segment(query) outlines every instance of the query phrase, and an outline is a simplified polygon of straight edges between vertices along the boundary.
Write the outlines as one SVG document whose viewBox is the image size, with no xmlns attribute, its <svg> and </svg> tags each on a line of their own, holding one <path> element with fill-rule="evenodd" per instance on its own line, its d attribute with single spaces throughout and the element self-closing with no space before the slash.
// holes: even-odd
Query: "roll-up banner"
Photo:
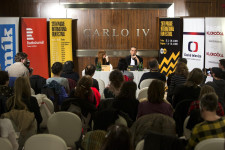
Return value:
<svg viewBox="0 0 225 150">
<path fill-rule="evenodd" d="M 159 21 L 160 32 L 159 43 L 159 49 L 160 47 L 159 56 L 159 64 L 160 72 L 166 74 L 167 76 L 171 73 L 174 72 L 175 67 L 177 63 L 177 59 L 178 59 L 180 55 L 181 45 L 180 35 L 181 33 L 180 28 L 181 30 L 180 23 L 181 23 L 180 18 L 160 18 Z"/>
<path fill-rule="evenodd" d="M 183 21 L 183 46 L 182 57 L 187 59 L 187 64 L 189 71 L 190 71 L 195 68 L 199 68 L 202 69 L 204 65 L 204 38 L 205 34 L 204 27 L 204 18 L 184 18 Z"/>
<path fill-rule="evenodd" d="M 218 67 L 219 61 L 220 59 L 224 59 L 225 57 L 225 35 L 224 37 L 225 31 L 225 17 L 217 17 L 212 18 L 209 17 L 205 18 L 205 29 L 206 33 L 205 42 L 206 40 L 205 49 L 205 68 L 207 68 Z"/>
<path fill-rule="evenodd" d="M 0 61 L 1 69 L 7 71 L 8 67 L 16 61 L 14 59 L 16 54 L 17 53 L 19 48 L 18 39 L 18 32 L 19 18 L 17 17 L 0 17 L 0 45 L 1 43 L 0 50 Z"/>
<path fill-rule="evenodd" d="M 24 53 L 28 54 L 28 58 L 30 61 L 30 67 L 33 68 L 33 74 L 35 75 L 39 75 L 45 78 L 49 78 L 48 67 L 48 63 L 47 44 L 47 19 L 45 18 L 22 18 L 21 21 L 22 41 L 22 48 Z"/>
<path fill-rule="evenodd" d="M 71 61 L 73 60 L 72 55 L 72 19 L 50 19 L 50 51 L 51 67 L 55 62 L 59 62 L 63 63 L 67 61 Z"/>
</svg>

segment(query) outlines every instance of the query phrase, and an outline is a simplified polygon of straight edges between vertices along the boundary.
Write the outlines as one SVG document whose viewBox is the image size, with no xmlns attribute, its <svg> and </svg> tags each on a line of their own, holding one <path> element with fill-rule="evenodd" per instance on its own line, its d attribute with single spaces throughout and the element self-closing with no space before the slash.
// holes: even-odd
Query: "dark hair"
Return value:
<svg viewBox="0 0 225 150">
<path fill-rule="evenodd" d="M 217 97 L 216 93 L 206 93 L 208 94 L 204 94 L 200 100 L 200 108 L 202 109 L 206 109 L 204 110 L 209 111 L 213 112 L 217 110 L 218 102 L 218 95 Z"/>
<path fill-rule="evenodd" d="M 85 75 L 88 75 L 93 76 L 95 72 L 96 68 L 93 64 L 90 64 L 86 66 L 85 71 Z"/>
<path fill-rule="evenodd" d="M 221 65 L 225 68 L 225 59 L 220 59 L 219 61 Z"/>
<path fill-rule="evenodd" d="M 179 58 L 178 61 L 178 63 L 182 63 L 180 62 L 187 64 L 187 59 L 185 58 Z"/>
<path fill-rule="evenodd" d="M 0 71 L 0 85 L 5 85 L 8 80 L 9 82 L 9 77 L 8 72 L 4 71 Z"/>
<path fill-rule="evenodd" d="M 180 62 L 178 63 L 177 64 L 175 72 L 176 75 L 181 75 L 185 77 L 186 79 L 188 75 L 188 69 L 186 64 L 182 62 Z"/>
<path fill-rule="evenodd" d="M 80 80 L 79 80 L 77 85 L 75 91 L 74 95 L 77 97 L 81 98 L 82 99 L 87 99 L 91 96 L 92 92 L 91 86 L 92 88 L 93 81 L 92 77 L 88 75 L 83 76 Z"/>
<path fill-rule="evenodd" d="M 60 75 L 58 74 L 62 71 L 63 67 L 63 64 L 60 62 L 55 62 L 52 66 L 52 68 L 51 69 L 53 74 L 58 75 Z"/>
<path fill-rule="evenodd" d="M 18 52 L 15 56 L 15 62 L 20 62 L 22 60 L 27 58 L 29 56 L 27 54 L 22 52 Z"/>
<path fill-rule="evenodd" d="M 199 98 L 201 98 L 204 94 L 211 93 L 215 93 L 215 92 L 214 88 L 208 85 L 205 85 L 201 87 Z"/>
<path fill-rule="evenodd" d="M 121 58 L 118 63 L 118 69 L 121 71 L 127 70 L 128 66 L 127 62 L 125 58 Z"/>
<path fill-rule="evenodd" d="M 202 70 L 198 68 L 194 68 L 189 74 L 187 80 L 184 85 L 189 87 L 193 86 L 196 87 L 200 84 L 202 83 L 204 76 Z"/>
<path fill-rule="evenodd" d="M 135 48 L 136 50 L 138 49 L 134 46 L 131 46 L 130 50 L 131 48 Z"/>
<path fill-rule="evenodd" d="M 149 65 L 150 69 L 153 69 L 157 68 L 158 70 L 158 65 L 159 65 L 157 60 L 155 59 L 153 59 L 149 61 Z"/>
<path fill-rule="evenodd" d="M 165 83 L 163 81 L 155 79 L 156 80 L 153 80 L 149 86 L 148 91 L 148 101 L 152 103 L 162 103 L 164 101 L 165 87 Z"/>
<path fill-rule="evenodd" d="M 121 125 L 114 125 L 109 128 L 109 129 L 104 142 L 101 148 L 101 150 L 131 150 L 133 149 L 131 137 L 131 132 L 130 134 L 129 128 L 126 127 Z"/>
<path fill-rule="evenodd" d="M 63 72 L 67 74 L 72 73 L 74 68 L 74 64 L 73 61 L 66 61 L 63 66 Z"/>
<path fill-rule="evenodd" d="M 224 73 L 221 68 L 217 67 L 213 67 L 211 70 L 215 77 L 220 78 L 218 79 L 223 79 Z"/>
<path fill-rule="evenodd" d="M 117 89 L 120 88 L 124 80 L 124 77 L 122 73 L 120 72 L 122 71 L 116 70 L 115 70 L 111 72 L 109 76 L 110 84 Z"/>
<path fill-rule="evenodd" d="M 136 83 L 132 81 L 127 81 L 129 82 L 124 82 L 120 90 L 120 92 L 118 96 L 116 97 L 119 99 L 124 99 L 135 100 L 136 98 L 136 93 L 137 87 Z"/>
</svg>

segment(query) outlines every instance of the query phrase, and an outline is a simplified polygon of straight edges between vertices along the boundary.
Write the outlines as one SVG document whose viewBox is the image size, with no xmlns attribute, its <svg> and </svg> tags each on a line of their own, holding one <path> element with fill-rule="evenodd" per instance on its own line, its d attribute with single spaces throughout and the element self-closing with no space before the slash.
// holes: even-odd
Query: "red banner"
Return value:
<svg viewBox="0 0 225 150">
<path fill-rule="evenodd" d="M 22 34 L 22 51 L 27 54 L 28 54 L 28 58 L 30 61 L 30 67 L 33 68 L 33 75 L 39 75 L 45 78 L 49 78 L 48 67 L 48 63 L 47 44 L 47 19 L 45 18 L 22 18 L 21 21 L 22 26 L 21 24 L 22 30 L 21 28 Z"/>
</svg>

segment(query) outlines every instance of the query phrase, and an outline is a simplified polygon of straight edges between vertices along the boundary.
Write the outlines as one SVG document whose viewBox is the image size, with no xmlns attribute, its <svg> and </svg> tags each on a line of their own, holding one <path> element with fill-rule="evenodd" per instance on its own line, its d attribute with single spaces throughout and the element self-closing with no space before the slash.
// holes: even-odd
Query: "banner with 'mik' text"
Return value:
<svg viewBox="0 0 225 150">
<path fill-rule="evenodd" d="M 12 65 L 15 61 L 14 59 L 16 54 L 18 51 L 19 44 L 18 43 L 18 32 L 19 18 L 17 17 L 0 17 L 0 45 L 1 43 L 0 50 L 0 61 L 1 69 L 7 71 L 9 66 Z"/>
<path fill-rule="evenodd" d="M 59 62 L 63 63 L 67 61 L 71 61 L 73 60 L 72 55 L 72 19 L 50 19 L 50 51 L 51 67 L 55 62 Z"/>
<path fill-rule="evenodd" d="M 22 48 L 24 53 L 28 54 L 28 58 L 30 61 L 30 67 L 33 68 L 33 74 L 35 75 L 39 75 L 45 78 L 49 78 L 48 67 L 48 63 L 47 44 L 47 19 L 45 18 L 22 18 L 21 21 L 22 42 Z"/>
<path fill-rule="evenodd" d="M 214 18 L 207 17 L 205 20 L 206 35 L 205 40 L 206 41 L 205 48 L 205 68 L 207 68 L 218 67 L 219 61 L 220 59 L 224 59 L 225 57 L 225 21 L 225 17 L 218 17 Z"/>
</svg>

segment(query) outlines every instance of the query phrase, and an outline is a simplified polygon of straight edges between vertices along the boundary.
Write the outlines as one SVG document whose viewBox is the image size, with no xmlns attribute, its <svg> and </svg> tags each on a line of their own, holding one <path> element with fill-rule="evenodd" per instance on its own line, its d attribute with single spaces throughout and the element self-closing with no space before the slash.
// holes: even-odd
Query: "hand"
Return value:
<svg viewBox="0 0 225 150">
<path fill-rule="evenodd" d="M 109 61 L 109 59 L 107 55 L 105 58 L 108 63 Z"/>
<path fill-rule="evenodd" d="M 138 56 L 134 55 L 130 57 L 132 57 L 132 59 L 137 59 L 137 57 Z"/>
</svg>

